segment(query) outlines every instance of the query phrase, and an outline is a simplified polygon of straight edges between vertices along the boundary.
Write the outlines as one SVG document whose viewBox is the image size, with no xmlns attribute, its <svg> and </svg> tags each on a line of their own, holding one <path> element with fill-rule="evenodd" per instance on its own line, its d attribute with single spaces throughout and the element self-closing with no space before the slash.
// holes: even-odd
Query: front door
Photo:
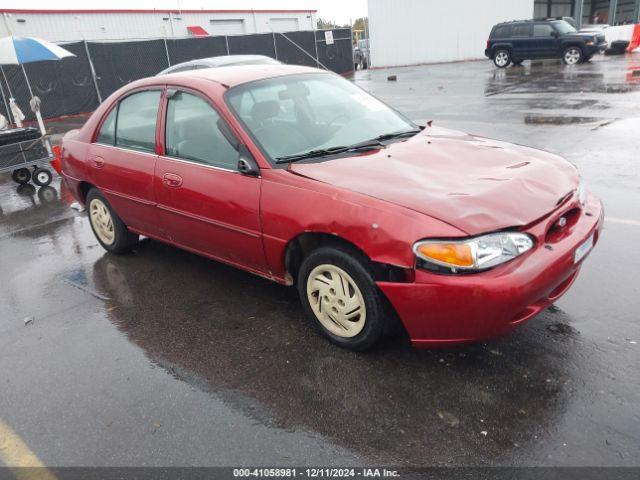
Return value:
<svg viewBox="0 0 640 480">
<path fill-rule="evenodd" d="M 134 93 L 124 98 L 112 109 L 103 122 L 95 141 L 90 147 L 88 158 L 88 178 L 105 196 L 118 215 L 128 227 L 145 233 L 154 234 L 157 228 L 157 211 L 155 207 L 154 178 L 157 156 L 155 152 L 156 140 L 156 124 L 161 95 L 161 90 L 146 90 Z"/>
<path fill-rule="evenodd" d="M 559 42 L 556 31 L 550 23 L 546 22 L 544 23 L 537 23 L 533 25 L 533 36 L 535 52 L 535 58 L 556 58 L 559 54 Z"/>
<path fill-rule="evenodd" d="M 512 33 L 513 57 L 517 60 L 523 60 L 532 58 L 534 47 L 534 43 L 531 35 L 532 33 L 532 27 L 531 23 L 521 23 L 513 26 Z"/>
<path fill-rule="evenodd" d="M 238 151 L 218 127 L 223 120 L 208 100 L 194 92 L 168 90 L 167 96 L 164 141 L 164 154 L 159 157 L 156 167 L 155 184 L 159 214 L 166 239 L 183 247 L 247 268 L 265 273 L 266 265 L 262 243 L 259 211 L 261 178 L 243 175 L 237 171 Z"/>
</svg>

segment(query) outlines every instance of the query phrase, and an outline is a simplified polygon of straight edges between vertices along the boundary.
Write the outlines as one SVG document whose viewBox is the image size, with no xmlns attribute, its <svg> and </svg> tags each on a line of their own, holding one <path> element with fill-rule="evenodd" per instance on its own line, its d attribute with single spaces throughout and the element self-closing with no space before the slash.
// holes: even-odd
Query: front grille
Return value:
<svg viewBox="0 0 640 480">
<path fill-rule="evenodd" d="M 564 213 L 553 222 L 547 231 L 545 238 L 545 243 L 550 244 L 557 243 L 569 235 L 577 222 L 579 221 L 581 210 L 576 207 Z"/>
</svg>

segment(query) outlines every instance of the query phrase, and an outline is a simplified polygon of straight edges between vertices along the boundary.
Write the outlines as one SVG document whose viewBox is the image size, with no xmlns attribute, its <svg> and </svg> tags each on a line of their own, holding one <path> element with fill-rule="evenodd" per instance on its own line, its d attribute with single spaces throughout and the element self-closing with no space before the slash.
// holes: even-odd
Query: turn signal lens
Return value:
<svg viewBox="0 0 640 480">
<path fill-rule="evenodd" d="M 447 264 L 464 267 L 472 267 L 474 263 L 471 249 L 469 245 L 463 244 L 431 243 L 433 244 L 423 244 L 417 247 L 417 252 L 423 257 Z"/>
</svg>

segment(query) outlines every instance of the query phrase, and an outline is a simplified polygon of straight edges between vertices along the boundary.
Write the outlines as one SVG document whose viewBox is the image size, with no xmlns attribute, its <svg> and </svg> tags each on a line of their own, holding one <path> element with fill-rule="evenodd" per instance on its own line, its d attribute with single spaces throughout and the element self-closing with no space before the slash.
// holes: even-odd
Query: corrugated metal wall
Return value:
<svg viewBox="0 0 640 480">
<path fill-rule="evenodd" d="M 442 62 L 483 58 L 487 38 L 493 25 L 502 21 L 531 18 L 533 14 L 534 0 L 456 0 L 452 2 L 444 2 L 440 0 L 368 0 L 369 19 L 371 43 L 371 62 L 374 67 L 409 65 L 421 63 Z"/>
<path fill-rule="evenodd" d="M 0 20 L 0 36 L 14 35 L 19 36 L 34 36 L 56 42 L 86 40 L 140 39 L 170 37 L 189 37 L 187 26 L 200 26 L 212 35 L 226 34 L 221 29 L 219 32 L 215 20 L 231 20 L 242 21 L 243 31 L 238 33 L 269 33 L 273 31 L 282 31 L 282 23 L 292 26 L 297 25 L 296 30 L 316 30 L 315 14 L 311 12 L 214 12 L 192 12 L 172 13 L 159 11 L 140 13 L 134 12 L 118 13 L 2 13 Z"/>
</svg>

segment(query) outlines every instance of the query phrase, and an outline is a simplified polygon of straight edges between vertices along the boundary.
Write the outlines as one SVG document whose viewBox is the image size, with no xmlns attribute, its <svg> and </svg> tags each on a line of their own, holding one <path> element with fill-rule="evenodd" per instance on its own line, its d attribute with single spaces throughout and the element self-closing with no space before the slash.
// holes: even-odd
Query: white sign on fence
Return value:
<svg viewBox="0 0 640 480">
<path fill-rule="evenodd" d="M 325 40 L 327 45 L 331 45 L 334 44 L 333 32 L 331 31 L 325 31 Z"/>
</svg>

